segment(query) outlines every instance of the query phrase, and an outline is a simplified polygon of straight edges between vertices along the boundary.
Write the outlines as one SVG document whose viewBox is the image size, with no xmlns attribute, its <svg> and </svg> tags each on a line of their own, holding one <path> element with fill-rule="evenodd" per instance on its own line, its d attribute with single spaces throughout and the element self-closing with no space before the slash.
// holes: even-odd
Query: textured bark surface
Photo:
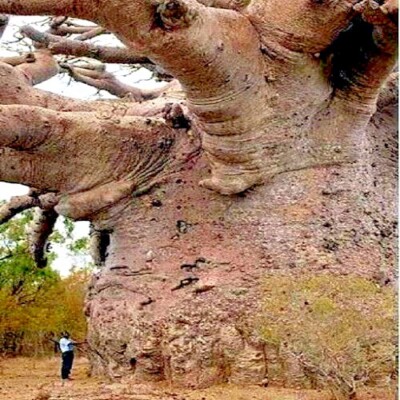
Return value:
<svg viewBox="0 0 400 400">
<path fill-rule="evenodd" d="M 272 271 L 359 274 L 385 286 L 394 282 L 396 218 L 397 100 L 395 74 L 387 81 L 396 63 L 397 39 L 397 2 L 293 0 L 283 5 L 281 1 L 255 0 L 251 2 L 174 0 L 156 2 L 116 0 L 54 1 L 46 0 L 0 0 L 0 12 L 15 14 L 49 14 L 57 16 L 46 34 L 24 27 L 23 33 L 47 48 L 36 51 L 29 60 L 4 60 L 0 65 L 0 123 L 0 180 L 25 184 L 38 189 L 37 200 L 14 200 L 19 208 L 37 206 L 77 220 L 91 220 L 95 262 L 103 267 L 90 284 L 86 310 L 94 371 L 116 377 L 128 375 L 137 381 L 164 380 L 190 387 L 203 387 L 220 382 L 296 385 L 311 385 L 301 367 L 288 355 L 278 354 L 261 341 L 260 329 L 263 301 L 263 277 Z M 32 87 L 58 73 L 59 67 L 50 54 L 91 55 L 106 61 L 122 60 L 155 65 L 174 80 L 158 91 L 145 92 L 122 84 L 105 71 L 62 66 L 76 79 L 118 95 L 124 99 L 90 102 L 67 99 Z M 119 51 L 87 45 L 57 36 L 72 31 L 90 39 L 106 29 L 116 34 L 127 47 Z M 64 15 L 89 19 L 101 25 L 91 29 L 66 26 Z M 1 210 L 4 220 L 14 212 L 8 207 Z"/>
<path fill-rule="evenodd" d="M 260 340 L 260 318 L 263 301 L 263 276 L 272 270 L 285 270 L 289 273 L 310 270 L 320 273 L 345 274 L 354 273 L 370 278 L 383 285 L 394 282 L 396 207 L 396 102 L 381 107 L 369 125 L 366 140 L 368 144 L 359 163 L 308 169 L 281 174 L 268 185 L 259 187 L 240 197 L 224 197 L 202 190 L 196 183 L 207 173 L 200 159 L 192 170 L 177 175 L 167 183 L 120 211 L 103 227 L 112 231 L 105 267 L 92 281 L 86 310 L 90 323 L 90 336 L 93 346 L 100 351 L 95 358 L 95 369 L 116 376 L 131 374 L 139 381 L 167 379 L 186 386 L 204 386 L 223 381 L 260 384 L 267 379 L 271 383 L 293 386 L 307 385 L 305 374 L 293 360 L 280 358 Z"/>
</svg>

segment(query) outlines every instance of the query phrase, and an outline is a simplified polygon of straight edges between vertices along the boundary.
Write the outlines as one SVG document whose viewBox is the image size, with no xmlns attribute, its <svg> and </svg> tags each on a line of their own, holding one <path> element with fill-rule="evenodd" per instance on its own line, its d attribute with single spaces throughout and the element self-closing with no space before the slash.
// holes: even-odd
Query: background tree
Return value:
<svg viewBox="0 0 400 400">
<path fill-rule="evenodd" d="M 104 267 L 93 279 L 85 310 L 89 319 L 89 343 L 96 352 L 92 360 L 94 370 L 116 377 L 130 373 L 137 381 L 167 379 L 179 384 L 202 387 L 219 381 L 265 383 L 271 358 L 257 326 L 263 303 L 262 276 L 274 269 L 343 274 L 353 271 L 384 286 L 392 282 L 395 247 L 396 103 L 395 78 L 388 79 L 396 63 L 398 1 L 335 1 L 294 0 L 289 2 L 257 0 L 249 2 L 177 0 L 145 1 L 107 0 L 0 0 L 0 13 L 54 16 L 46 33 L 25 27 L 22 31 L 41 47 L 28 58 L 2 60 L 0 138 L 1 149 L 0 179 L 32 186 L 36 195 L 27 196 L 19 208 L 8 207 L 11 214 L 34 203 L 43 210 L 91 222 L 98 263 Z M 57 63 L 50 53 L 94 57 L 105 62 L 120 62 L 145 65 L 160 76 L 174 79 L 161 90 L 146 92 L 122 84 L 102 69 Z M 61 68 L 82 81 L 124 97 L 120 100 L 80 101 L 41 91 L 32 86 L 57 74 Z M 85 40 L 110 30 L 124 43 L 124 48 L 101 47 Z M 72 23 L 66 17 L 89 19 L 100 26 L 89 29 Z M 300 384 L 292 377 L 285 385 Z"/>
<path fill-rule="evenodd" d="M 91 272 L 90 268 L 82 269 L 76 269 L 66 278 L 61 278 L 58 273 L 51 268 L 52 261 L 56 258 L 56 254 L 50 250 L 46 252 L 49 265 L 45 268 L 37 268 L 33 255 L 29 250 L 30 225 L 34 220 L 33 211 L 27 210 L 18 217 L 0 226 L 0 355 L 26 355 L 30 356 L 51 353 L 53 348 L 50 339 L 59 337 L 60 331 L 67 330 L 73 332 L 75 337 L 82 339 L 86 336 L 86 323 L 82 309 L 89 276 Z M 54 231 L 51 236 L 52 242 L 63 242 L 68 241 L 70 248 L 82 248 L 82 241 L 77 242 L 64 237 L 59 231 Z"/>
</svg>

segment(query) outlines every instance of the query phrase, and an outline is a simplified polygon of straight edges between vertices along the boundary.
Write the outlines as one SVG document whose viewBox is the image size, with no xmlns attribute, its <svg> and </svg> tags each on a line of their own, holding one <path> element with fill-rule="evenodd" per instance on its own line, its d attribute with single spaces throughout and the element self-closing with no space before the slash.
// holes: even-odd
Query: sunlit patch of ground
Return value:
<svg viewBox="0 0 400 400">
<path fill-rule="evenodd" d="M 139 385 L 112 383 L 103 379 L 88 377 L 89 366 L 86 359 L 80 358 L 76 360 L 73 370 L 73 376 L 74 380 L 62 386 L 59 378 L 60 362 L 58 358 L 37 359 L 33 358 L 15 358 L 0 360 L 0 400 L 152 400 L 302 400 L 329 400 L 329 394 L 319 391 L 301 391 L 272 388 L 263 388 L 255 386 L 240 387 L 231 385 L 225 385 L 203 390 L 182 390 L 171 388 L 164 384 Z M 357 400 L 394 400 L 396 395 L 387 391 L 369 390 L 360 395 Z"/>
</svg>

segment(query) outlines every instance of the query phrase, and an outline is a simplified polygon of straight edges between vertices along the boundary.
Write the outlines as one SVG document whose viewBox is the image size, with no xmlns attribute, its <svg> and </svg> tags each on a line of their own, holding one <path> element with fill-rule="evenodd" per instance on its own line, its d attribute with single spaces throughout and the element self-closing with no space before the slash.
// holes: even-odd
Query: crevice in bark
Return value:
<svg viewBox="0 0 400 400">
<path fill-rule="evenodd" d="M 93 261 L 96 266 L 103 266 L 107 258 L 108 254 L 108 247 L 110 243 L 110 236 L 112 232 L 109 230 L 97 230 L 92 223 L 90 226 L 90 251 Z"/>
<path fill-rule="evenodd" d="M 363 70 L 372 56 L 376 54 L 378 50 L 373 39 L 373 26 L 362 20 L 361 16 L 357 16 L 352 21 L 347 29 L 341 32 L 331 45 L 319 55 L 329 77 L 330 82 L 335 89 L 345 89 L 350 87 L 359 74 L 362 74 Z"/>
<path fill-rule="evenodd" d="M 175 291 L 183 288 L 194 283 L 195 282 L 199 281 L 199 278 L 197 277 L 190 277 L 188 278 L 187 278 L 180 280 L 179 284 L 171 289 L 171 291 Z"/>
</svg>

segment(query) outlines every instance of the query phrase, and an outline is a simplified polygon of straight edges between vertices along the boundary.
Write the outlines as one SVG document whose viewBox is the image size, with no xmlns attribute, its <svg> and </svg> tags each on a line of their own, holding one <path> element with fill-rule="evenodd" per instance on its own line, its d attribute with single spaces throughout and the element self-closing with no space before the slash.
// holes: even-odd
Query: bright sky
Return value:
<svg viewBox="0 0 400 400">
<path fill-rule="evenodd" d="M 97 93 L 97 89 L 91 87 L 84 84 L 71 81 L 69 77 L 65 75 L 57 75 L 57 76 L 37 86 L 37 87 L 48 91 L 58 93 L 70 97 L 86 99 L 102 98 L 112 98 L 115 97 L 106 92 Z M 141 69 L 134 73 L 127 66 L 115 65 L 109 65 L 106 70 L 114 73 L 123 82 L 140 87 L 145 88 L 157 86 L 158 84 L 151 80 L 151 73 L 145 69 Z M 15 35 L 18 30 L 18 26 L 22 26 L 30 23 L 44 20 L 44 18 L 32 17 L 12 17 L 9 25 L 0 43 L 0 56 L 9 56 L 17 54 L 15 50 L 21 48 L 21 42 L 11 45 L 5 45 L 5 43 L 15 40 Z M 52 264 L 61 274 L 65 276 L 73 265 L 81 265 L 85 260 L 70 255 L 66 249 L 60 246 L 53 245 L 53 249 L 57 252 L 59 258 Z M 26 194 L 28 189 L 21 185 L 11 184 L 0 182 L 0 200 L 8 200 L 13 196 Z M 88 223 L 84 222 L 78 222 L 74 231 L 74 237 L 78 238 L 88 234 Z M 101 40 L 101 44 L 114 45 L 119 42 L 109 34 L 106 38 Z M 55 228 L 62 230 L 63 228 L 62 223 L 59 221 Z M 26 41 L 27 46 L 25 51 L 29 51 L 29 41 Z M 40 30 L 40 25 L 35 27 Z M 100 38 L 96 40 L 100 43 Z M 43 30 L 47 26 L 43 26 Z"/>
</svg>

